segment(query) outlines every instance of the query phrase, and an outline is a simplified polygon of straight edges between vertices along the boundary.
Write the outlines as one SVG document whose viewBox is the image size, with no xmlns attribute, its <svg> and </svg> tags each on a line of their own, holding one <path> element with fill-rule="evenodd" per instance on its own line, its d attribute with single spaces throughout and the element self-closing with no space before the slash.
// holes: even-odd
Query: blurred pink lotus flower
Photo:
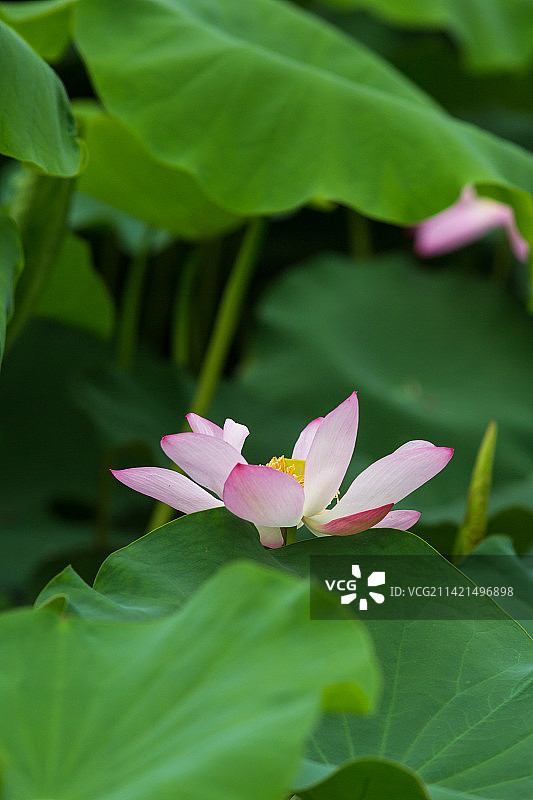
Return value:
<svg viewBox="0 0 533 800">
<path fill-rule="evenodd" d="M 518 230 L 512 208 L 507 205 L 489 198 L 478 196 L 472 186 L 465 186 L 458 201 L 448 208 L 418 224 L 414 229 L 415 243 L 415 252 L 422 257 L 434 257 L 458 249 L 480 238 L 490 230 L 501 227 L 505 228 L 512 251 L 519 260 L 523 261 L 527 260 L 530 247 Z"/>
<path fill-rule="evenodd" d="M 299 435 L 290 459 L 283 456 L 272 459 L 268 465 L 249 465 L 240 452 L 248 431 L 246 427 L 227 419 L 223 429 L 194 414 L 187 416 L 192 432 L 165 436 L 161 442 L 162 449 L 189 477 L 165 468 L 145 467 L 111 471 L 118 480 L 133 489 L 161 501 L 186 514 L 225 505 L 231 513 L 256 525 L 263 545 L 274 549 L 284 543 L 281 529 L 304 525 L 317 536 L 354 534 L 376 526 L 407 530 L 419 519 L 420 513 L 413 510 L 392 510 L 394 505 L 442 470 L 451 458 L 453 450 L 420 440 L 410 441 L 364 470 L 332 508 L 327 508 L 338 496 L 339 489 L 353 454 L 358 426 L 358 400 L 355 392 L 327 415 L 311 421 Z"/>
</svg>

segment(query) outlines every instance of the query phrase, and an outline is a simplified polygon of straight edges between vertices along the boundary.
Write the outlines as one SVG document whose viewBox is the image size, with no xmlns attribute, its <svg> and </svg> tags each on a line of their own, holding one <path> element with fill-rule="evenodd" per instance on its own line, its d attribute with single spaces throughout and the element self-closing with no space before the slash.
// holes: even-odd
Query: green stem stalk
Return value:
<svg viewBox="0 0 533 800">
<path fill-rule="evenodd" d="M 199 377 L 198 383 L 192 403 L 192 410 L 201 416 L 207 413 L 217 388 L 240 317 L 241 309 L 253 272 L 265 230 L 265 219 L 255 218 L 249 222 L 223 294 Z"/>
<path fill-rule="evenodd" d="M 195 327 L 195 314 L 205 315 L 205 308 L 198 308 L 198 303 L 193 302 L 195 291 L 201 282 L 204 289 L 205 284 L 202 268 L 208 267 L 207 276 L 210 280 L 212 275 L 217 275 L 220 252 L 220 243 L 218 239 L 201 242 L 194 247 L 185 260 L 177 293 L 173 318 L 173 327 L 171 339 L 172 360 L 177 366 L 195 373 L 194 345 L 198 343 L 202 347 L 202 336 L 198 336 Z M 216 301 L 212 304 L 216 307 Z"/>
<path fill-rule="evenodd" d="M 171 354 L 174 364 L 183 369 L 187 369 L 189 365 L 190 354 L 191 308 L 191 299 L 197 271 L 202 258 L 201 245 L 197 245 L 188 256 L 183 266 L 176 299 L 173 318 L 173 325 L 171 341 Z"/>
<path fill-rule="evenodd" d="M 196 390 L 191 405 L 191 411 L 202 416 L 206 414 L 216 391 L 239 320 L 242 306 L 251 279 L 265 231 L 266 221 L 261 218 L 253 218 L 248 224 L 243 237 L 241 245 L 223 293 L 206 353 L 201 369 Z M 149 530 L 159 527 L 172 519 L 173 510 L 165 504 L 159 502 L 156 506 L 149 523 Z"/>
<path fill-rule="evenodd" d="M 369 257 L 373 254 L 373 250 L 369 220 L 354 209 L 347 209 L 348 219 L 348 234 L 351 254 L 356 259 Z"/>
<path fill-rule="evenodd" d="M 138 250 L 132 258 L 126 280 L 117 334 L 117 350 L 116 359 L 119 366 L 125 370 L 130 370 L 133 365 L 137 345 L 142 295 L 149 255 L 149 246 L 151 238 L 151 231 L 147 229 Z"/>
</svg>

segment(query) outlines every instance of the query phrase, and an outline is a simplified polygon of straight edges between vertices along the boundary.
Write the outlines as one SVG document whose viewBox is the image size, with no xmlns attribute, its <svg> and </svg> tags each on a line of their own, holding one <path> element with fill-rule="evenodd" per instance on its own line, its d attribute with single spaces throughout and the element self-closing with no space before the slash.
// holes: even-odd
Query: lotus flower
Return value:
<svg viewBox="0 0 533 800">
<path fill-rule="evenodd" d="M 501 227 L 505 228 L 511 248 L 517 258 L 522 261 L 528 260 L 529 246 L 517 228 L 513 211 L 510 206 L 486 197 L 479 197 L 472 186 L 465 186 L 458 201 L 448 208 L 425 220 L 415 227 L 415 250 L 421 257 L 430 257 L 440 255 L 462 247 L 478 239 L 492 229 Z"/>
<path fill-rule="evenodd" d="M 112 470 L 115 477 L 127 486 L 186 513 L 224 506 L 235 515 L 256 525 L 263 545 L 276 549 L 284 543 L 283 529 L 299 527 L 303 524 L 316 536 L 354 534 L 376 526 L 407 530 L 420 518 L 420 512 L 412 510 L 392 510 L 394 505 L 443 469 L 453 455 L 453 450 L 420 440 L 410 441 L 370 466 L 357 477 L 339 501 L 338 492 L 353 454 L 358 426 L 358 400 L 355 392 L 327 415 L 311 421 L 299 435 L 290 458 L 275 457 L 266 465 L 249 465 L 240 452 L 249 430 L 228 418 L 222 428 L 194 413 L 187 416 L 192 432 L 164 436 L 161 442 L 162 449 L 190 478 L 169 469 L 153 467 Z"/>
</svg>

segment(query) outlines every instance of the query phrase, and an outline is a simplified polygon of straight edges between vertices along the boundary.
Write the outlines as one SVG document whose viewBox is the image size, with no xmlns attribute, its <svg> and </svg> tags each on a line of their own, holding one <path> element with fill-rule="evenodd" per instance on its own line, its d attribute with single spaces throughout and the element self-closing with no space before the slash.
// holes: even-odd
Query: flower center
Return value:
<svg viewBox="0 0 533 800">
<path fill-rule="evenodd" d="M 267 465 L 269 467 L 285 473 L 294 478 L 303 488 L 304 484 L 305 460 L 299 459 L 289 459 L 282 455 L 279 457 L 273 457 Z"/>
</svg>

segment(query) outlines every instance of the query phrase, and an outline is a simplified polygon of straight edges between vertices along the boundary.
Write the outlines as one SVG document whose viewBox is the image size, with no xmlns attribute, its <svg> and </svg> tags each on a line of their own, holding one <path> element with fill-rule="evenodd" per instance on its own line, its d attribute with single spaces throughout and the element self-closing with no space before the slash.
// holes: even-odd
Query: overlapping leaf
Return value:
<svg viewBox="0 0 533 800">
<path fill-rule="evenodd" d="M 0 670 L 0 745 L 5 766 L 5 788 L 10 800 L 26 800 L 30 797 L 75 797 L 81 800 L 119 798 L 165 800 L 171 796 L 191 800 L 249 800 L 278 800 L 294 775 L 308 731 L 315 724 L 321 704 L 326 709 L 366 710 L 375 702 L 379 679 L 369 637 L 360 623 L 344 620 L 319 628 L 309 623 L 307 583 L 247 564 L 233 565 L 210 581 L 180 613 L 146 624 L 66 619 L 49 612 L 17 612 L 1 617 L 2 663 Z M 330 654 L 342 647 L 343 657 L 332 662 Z"/>
<path fill-rule="evenodd" d="M 46 65 L 25 41 L 0 20 L 0 95 L 2 99 L 2 109 L 0 117 L 0 153 L 28 162 L 51 174 L 65 177 L 75 175 L 79 168 L 81 159 L 80 151 L 76 138 L 75 125 L 66 93 L 62 84 L 51 68 Z"/>
<path fill-rule="evenodd" d="M 466 183 L 500 186 L 501 197 L 514 205 L 525 236 L 533 237 L 533 205 L 528 193 L 533 189 L 533 160 L 528 153 L 446 115 L 433 102 L 379 58 L 314 17 L 277 0 L 258 0 L 244 5 L 237 0 L 134 0 L 125 19 L 120 4 L 101 0 L 82 0 L 76 10 L 76 39 L 106 108 L 133 130 L 158 160 L 191 172 L 210 196 L 223 206 L 243 214 L 271 213 L 296 207 L 314 198 L 333 199 L 358 208 L 369 216 L 410 224 L 452 203 Z"/>
<path fill-rule="evenodd" d="M 47 61 L 56 61 L 62 56 L 71 38 L 72 18 L 73 7 L 78 0 L 41 0 L 37 2 L 0 2 L 0 19 L 6 22 L 13 28 Z"/>
</svg>

